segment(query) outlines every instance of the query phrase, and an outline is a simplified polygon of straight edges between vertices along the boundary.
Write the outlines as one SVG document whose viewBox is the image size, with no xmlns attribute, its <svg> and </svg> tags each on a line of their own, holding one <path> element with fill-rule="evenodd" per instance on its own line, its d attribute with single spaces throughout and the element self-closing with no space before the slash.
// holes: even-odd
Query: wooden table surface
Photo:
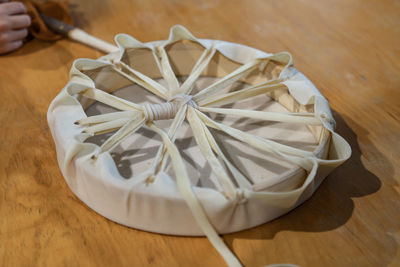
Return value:
<svg viewBox="0 0 400 267">
<path fill-rule="evenodd" d="M 72 6 L 76 24 L 88 32 L 110 42 L 117 33 L 128 33 L 142 41 L 166 39 L 171 25 L 182 24 L 199 37 L 225 40 L 245 44 L 269 52 L 288 51 L 292 53 L 296 67 L 311 79 L 330 102 L 337 124 L 337 130 L 352 146 L 353 156 L 329 176 L 310 200 L 285 216 L 253 229 L 223 236 L 224 240 L 246 266 L 262 266 L 267 264 L 287 262 L 303 266 L 400 266 L 400 114 L 400 2 L 372 0 L 304 1 L 275 0 L 227 1 L 160 1 L 98 0 L 82 1 L 74 0 Z M 33 40 L 16 52 L 0 56 L 0 123 L 0 266 L 224 266 L 224 262 L 206 238 L 189 238 L 154 234 L 128 228 L 109 221 L 85 206 L 68 188 L 57 165 L 55 149 L 46 120 L 46 112 L 51 101 L 68 81 L 68 73 L 74 59 L 83 57 L 96 58 L 104 54 L 80 44 L 66 40 L 50 43 Z"/>
</svg>

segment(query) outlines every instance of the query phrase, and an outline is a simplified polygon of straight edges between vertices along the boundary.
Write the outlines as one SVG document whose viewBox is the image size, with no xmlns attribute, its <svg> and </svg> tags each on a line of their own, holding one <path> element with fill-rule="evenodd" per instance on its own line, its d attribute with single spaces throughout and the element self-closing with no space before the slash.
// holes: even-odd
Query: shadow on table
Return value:
<svg viewBox="0 0 400 267">
<path fill-rule="evenodd" d="M 322 232 L 335 229 L 345 224 L 350 218 L 354 209 L 354 203 L 352 198 L 366 196 L 376 192 L 381 188 L 381 182 L 378 177 L 366 169 L 361 160 L 361 151 L 358 143 L 357 136 L 344 120 L 337 112 L 333 112 L 337 124 L 336 131 L 349 142 L 352 149 L 352 155 L 350 159 L 331 173 L 321 185 L 310 199 L 300 206 L 287 214 L 279 218 L 258 227 L 233 234 L 224 235 L 225 242 L 231 247 L 234 239 L 273 239 L 275 235 L 281 231 Z M 368 136 L 368 131 L 346 117 L 346 120 L 356 127 L 358 133 L 364 136 Z M 381 159 L 385 159 L 381 153 L 369 141 L 368 146 L 370 152 Z M 390 164 L 389 172 L 393 175 L 394 169 Z"/>
</svg>

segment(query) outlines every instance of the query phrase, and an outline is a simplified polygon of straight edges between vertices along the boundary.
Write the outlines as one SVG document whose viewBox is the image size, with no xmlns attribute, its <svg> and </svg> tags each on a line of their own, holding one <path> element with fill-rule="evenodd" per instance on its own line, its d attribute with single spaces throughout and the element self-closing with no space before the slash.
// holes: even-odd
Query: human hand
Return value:
<svg viewBox="0 0 400 267">
<path fill-rule="evenodd" d="M 23 43 L 23 39 L 27 36 L 28 32 L 27 28 L 31 23 L 31 18 L 26 14 L 27 10 L 24 4 L 20 2 L 5 2 L 0 0 L 0 54 L 6 53 L 18 49 Z"/>
</svg>

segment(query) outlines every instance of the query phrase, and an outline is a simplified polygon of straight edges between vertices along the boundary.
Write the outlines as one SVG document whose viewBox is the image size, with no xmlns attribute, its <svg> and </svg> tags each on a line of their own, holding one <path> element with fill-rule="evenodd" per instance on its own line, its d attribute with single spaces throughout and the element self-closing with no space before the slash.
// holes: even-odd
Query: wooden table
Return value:
<svg viewBox="0 0 400 267">
<path fill-rule="evenodd" d="M 166 39 L 171 25 L 183 24 L 199 37 L 218 39 L 241 43 L 271 52 L 288 51 L 292 53 L 297 68 L 309 77 L 329 100 L 337 122 L 337 131 L 348 140 L 353 149 L 353 157 L 330 175 L 311 199 L 287 215 L 254 229 L 224 236 L 224 240 L 246 266 L 261 266 L 267 264 L 287 262 L 303 266 L 400 266 L 400 122 L 400 6 L 399 2 L 354 0 L 324 1 L 260 1 L 154 1 L 102 0 L 80 1 L 74 0 L 72 7 L 77 25 L 94 35 L 111 42 L 115 34 L 122 32 L 130 34 L 142 41 Z M 0 137 L 0 266 L 224 266 L 224 262 L 206 238 L 188 238 L 153 234 L 121 226 L 98 215 L 76 198 L 66 185 L 57 165 L 55 149 L 46 121 L 46 112 L 51 101 L 67 82 L 69 70 L 74 59 L 83 57 L 98 58 L 102 53 L 68 40 L 49 43 L 34 40 L 16 52 L 0 57 Z"/>
</svg>

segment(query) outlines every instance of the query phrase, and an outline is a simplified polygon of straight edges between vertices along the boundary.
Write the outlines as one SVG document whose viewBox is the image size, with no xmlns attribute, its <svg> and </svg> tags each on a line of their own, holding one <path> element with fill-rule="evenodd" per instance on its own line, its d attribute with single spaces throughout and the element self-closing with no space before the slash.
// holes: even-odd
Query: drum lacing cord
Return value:
<svg viewBox="0 0 400 267">
<path fill-rule="evenodd" d="M 281 144 L 274 141 L 261 138 L 217 122 L 207 116 L 202 112 L 211 112 L 229 115 L 237 115 L 255 119 L 304 123 L 314 125 L 321 125 L 320 120 L 312 113 L 275 113 L 258 111 L 234 109 L 212 108 L 270 92 L 277 89 L 286 88 L 281 77 L 226 94 L 217 94 L 218 92 L 237 81 L 256 68 L 264 68 L 267 61 L 275 56 L 253 60 L 230 73 L 213 84 L 193 95 L 188 95 L 192 90 L 196 80 L 207 66 L 215 52 L 213 47 L 206 49 L 183 84 L 179 86 L 163 47 L 159 47 L 153 51 L 161 73 L 168 82 L 168 89 L 121 61 L 114 62 L 112 68 L 121 75 L 167 101 L 161 104 L 151 104 L 139 105 L 95 88 L 89 88 L 81 91 L 80 94 L 106 104 L 123 111 L 84 118 L 76 123 L 82 126 L 89 126 L 83 131 L 93 134 L 102 133 L 118 129 L 115 133 L 104 142 L 100 148 L 100 153 L 109 151 L 142 126 L 146 125 L 162 137 L 163 143 L 155 158 L 153 169 L 160 171 L 166 163 L 166 154 L 170 156 L 175 173 L 177 185 L 200 227 L 229 266 L 241 266 L 240 262 L 224 243 L 212 225 L 204 209 L 195 195 L 182 158 L 174 142 L 178 130 L 181 124 L 186 118 L 192 128 L 195 139 L 212 168 L 216 178 L 213 182 L 224 196 L 238 205 L 246 203 L 246 193 L 251 187 L 249 180 L 226 158 L 208 128 L 216 129 L 251 146 L 274 154 L 306 169 L 311 175 L 315 175 L 315 166 L 312 153 Z M 162 119 L 173 119 L 170 129 L 166 132 L 156 126 L 154 121 Z M 227 168 L 236 181 L 237 187 L 233 184 L 227 173 Z M 151 179 L 144 181 L 152 184 L 155 180 L 155 175 L 151 175 Z M 221 164 L 217 156 L 225 163 L 226 169 Z M 286 68 L 291 62 L 291 57 L 286 63 Z M 96 159 L 97 154 L 91 158 Z"/>
</svg>

